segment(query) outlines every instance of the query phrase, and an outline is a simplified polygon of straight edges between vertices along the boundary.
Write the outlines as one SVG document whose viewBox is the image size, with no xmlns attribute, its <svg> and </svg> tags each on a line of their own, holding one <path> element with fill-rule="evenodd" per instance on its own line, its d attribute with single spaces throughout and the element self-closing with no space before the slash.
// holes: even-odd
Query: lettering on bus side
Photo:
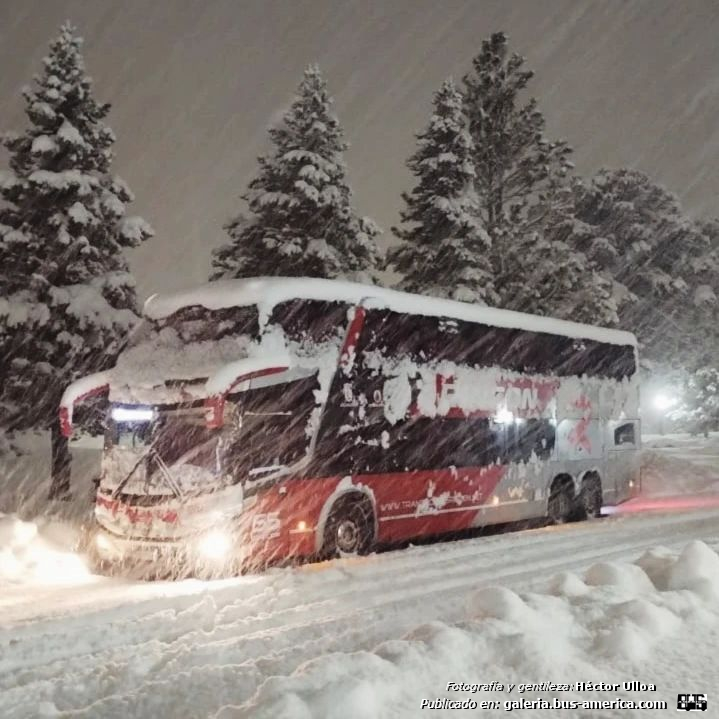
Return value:
<svg viewBox="0 0 719 719">
<path fill-rule="evenodd" d="M 498 406 L 504 406 L 509 411 L 519 413 L 543 413 L 554 398 L 560 384 L 558 379 L 545 380 L 538 380 L 531 378 L 523 378 L 511 379 L 503 377 L 499 380 L 495 395 Z"/>
<path fill-rule="evenodd" d="M 278 512 L 271 512 L 269 513 L 260 513 L 253 516 L 251 528 L 251 536 L 252 540 L 271 539 L 280 536 L 281 524 L 280 518 Z"/>
</svg>

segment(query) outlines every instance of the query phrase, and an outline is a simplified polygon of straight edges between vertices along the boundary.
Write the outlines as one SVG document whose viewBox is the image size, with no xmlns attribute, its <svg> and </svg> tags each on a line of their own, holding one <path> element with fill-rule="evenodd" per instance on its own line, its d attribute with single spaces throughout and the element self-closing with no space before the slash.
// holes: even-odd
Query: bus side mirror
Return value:
<svg viewBox="0 0 719 719">
<path fill-rule="evenodd" d="M 110 372 L 99 372 L 79 379 L 69 385 L 65 390 L 61 399 L 59 410 L 59 421 L 62 435 L 69 438 L 73 432 L 72 418 L 74 405 L 92 396 L 109 392 Z"/>
<path fill-rule="evenodd" d="M 206 382 L 206 388 L 211 394 L 204 402 L 206 426 L 211 429 L 216 429 L 224 426 L 224 416 L 226 397 L 228 393 L 235 389 L 241 384 L 247 382 L 249 387 L 249 382 L 254 379 L 263 378 L 273 375 L 280 375 L 289 369 L 289 360 L 286 364 L 252 369 L 257 364 L 251 360 L 244 359 L 227 364 Z"/>
<path fill-rule="evenodd" d="M 72 436 L 73 430 L 72 422 L 70 416 L 69 408 L 65 406 L 61 406 L 59 409 L 59 420 L 61 432 L 64 437 L 69 438 Z"/>
</svg>

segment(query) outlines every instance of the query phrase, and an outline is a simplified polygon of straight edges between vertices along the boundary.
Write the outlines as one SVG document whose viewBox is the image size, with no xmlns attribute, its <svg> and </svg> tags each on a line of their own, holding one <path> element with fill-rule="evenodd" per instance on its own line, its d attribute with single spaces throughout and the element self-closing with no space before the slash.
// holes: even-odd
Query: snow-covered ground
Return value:
<svg viewBox="0 0 719 719">
<path fill-rule="evenodd" d="M 643 483 L 656 495 L 629 504 L 607 519 L 437 544 L 215 582 L 139 583 L 93 577 L 70 550 L 71 536 L 57 523 L 24 524 L 9 515 L 0 519 L 0 709 L 1 717 L 189 717 L 319 719 L 362 719 L 457 715 L 454 708 L 422 709 L 422 700 L 497 701 L 497 708 L 469 711 L 469 715 L 506 716 L 505 702 L 525 701 L 521 716 L 646 717 L 674 714 L 678 693 L 707 693 L 710 717 L 719 698 L 714 649 L 719 640 L 719 497 L 713 493 L 719 478 L 719 437 L 692 439 L 680 437 L 650 438 Z M 615 704 L 603 709 L 552 709 L 553 701 L 666 701 L 669 709 L 631 710 Z M 448 682 L 504 685 L 502 690 L 447 690 Z M 566 690 L 525 690 L 519 685 L 545 682 L 572 685 Z M 607 691 L 578 690 L 577 681 L 620 685 Z M 656 685 L 656 690 L 624 688 L 624 681 Z M 525 704 L 539 699 L 549 702 L 550 709 Z"/>
</svg>

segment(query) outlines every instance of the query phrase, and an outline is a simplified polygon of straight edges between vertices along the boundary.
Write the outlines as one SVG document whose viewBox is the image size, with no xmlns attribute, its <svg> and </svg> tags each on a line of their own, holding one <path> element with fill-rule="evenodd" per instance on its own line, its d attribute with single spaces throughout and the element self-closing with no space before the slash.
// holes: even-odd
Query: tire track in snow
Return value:
<svg viewBox="0 0 719 719">
<path fill-rule="evenodd" d="M 351 602 L 343 612 L 350 611 L 378 592 L 380 577 L 390 578 L 391 587 L 421 585 L 476 571 L 531 563 L 538 572 L 556 568 L 556 563 L 547 564 L 546 556 L 551 553 L 549 545 L 564 544 L 568 535 L 582 537 L 582 543 L 592 546 L 587 559 L 598 556 L 596 547 L 615 544 L 615 528 L 631 520 L 620 518 L 582 524 L 572 524 L 458 542 L 438 544 L 364 558 L 325 563 L 319 570 L 317 565 L 273 573 L 262 592 L 248 595 L 242 578 L 236 586 L 223 587 L 218 591 L 166 599 L 157 599 L 115 611 L 119 616 L 110 615 L 109 626 L 118 629 L 126 622 L 136 629 L 146 625 L 151 638 L 170 645 L 195 631 L 199 625 L 204 634 L 232 625 L 248 625 L 248 631 L 263 631 L 282 625 L 299 612 L 313 614 L 340 605 L 349 595 Z M 105 612 L 32 625 L 22 628 L 15 637 L 43 639 L 38 649 L 44 661 L 68 660 L 75 648 L 67 640 L 75 628 L 103 618 Z M 13 666 L 11 647 L 1 642 L 0 673 L 32 665 L 41 657 L 24 656 L 25 662 Z M 687 525 L 693 533 L 697 520 L 681 514 L 662 518 L 662 526 Z M 103 651 L 118 650 L 127 643 L 124 632 L 117 632 L 114 639 L 101 638 Z M 496 556 L 509 542 L 513 545 L 509 550 L 519 550 L 522 544 L 530 544 L 515 561 Z M 318 596 L 307 601 L 305 586 L 316 576 L 320 581 L 313 591 Z M 653 539 L 656 533 L 655 524 L 635 531 Z M 297 603 L 294 598 L 300 592 L 305 601 Z M 251 612 L 255 604 L 261 604 L 262 611 Z M 403 575 L 400 570 L 405 566 L 413 571 Z M 77 650 L 81 656 L 84 648 L 78 645 Z"/>
<path fill-rule="evenodd" d="M 242 702 L 267 675 L 289 673 L 301 662 L 331 650 L 360 649 L 400 634 L 419 623 L 437 618 L 451 620 L 461 613 L 468 591 L 490 583 L 522 588 L 558 570 L 580 568 L 599 559 L 621 558 L 657 543 L 676 545 L 692 538 L 716 534 L 716 517 L 703 515 L 621 519 L 489 537 L 386 554 L 366 560 L 336 562 L 319 571 L 309 568 L 270 575 L 260 598 L 270 600 L 261 612 L 252 597 L 236 597 L 238 587 L 224 587 L 215 595 L 211 591 L 178 613 L 173 607 L 173 597 L 164 600 L 171 607 L 159 612 L 153 608 L 163 599 L 135 606 L 119 620 L 109 620 L 113 632 L 89 651 L 71 645 L 72 638 L 64 632 L 46 633 L 41 625 L 33 625 L 34 637 L 24 636 L 22 652 L 17 644 L 4 647 L 2 686 L 7 687 L 3 703 L 22 712 L 23 701 L 32 695 L 52 698 L 69 710 L 81 698 L 63 690 L 64 684 L 83 688 L 85 697 L 97 699 L 92 708 L 102 716 L 115 716 L 113 709 L 123 708 L 125 715 L 150 716 L 155 697 L 172 689 L 173 697 L 188 700 L 216 684 L 214 702 Z M 37 660 L 47 662 L 47 639 L 54 638 L 58 655 L 39 675 L 28 671 Z M 436 598 L 443 600 L 438 616 L 418 616 L 416 610 Z M 225 683 L 228 666 L 233 669 L 231 698 Z M 28 655 L 26 641 L 31 638 L 42 645 Z M 399 572 L 403 567 L 414 570 L 405 576 Z M 11 668 L 13 653 L 21 661 Z M 113 671 L 98 671 L 98 667 L 112 667 Z M 321 596 L 335 591 L 331 600 Z M 103 619 L 101 613 L 86 618 Z M 518 555 L 506 562 L 506 554 Z M 378 578 L 390 579 L 385 586 Z M 229 601 L 218 606 L 217 599 Z"/>
</svg>

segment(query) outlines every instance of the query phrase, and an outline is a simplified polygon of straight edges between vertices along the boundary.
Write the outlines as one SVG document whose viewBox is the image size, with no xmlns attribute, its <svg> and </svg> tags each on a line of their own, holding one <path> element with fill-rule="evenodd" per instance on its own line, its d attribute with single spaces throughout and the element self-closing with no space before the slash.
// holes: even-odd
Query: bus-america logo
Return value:
<svg viewBox="0 0 719 719">
<path fill-rule="evenodd" d="M 708 706 L 707 698 L 706 694 L 695 694 L 678 694 L 677 705 L 677 711 L 706 711 Z"/>
</svg>

